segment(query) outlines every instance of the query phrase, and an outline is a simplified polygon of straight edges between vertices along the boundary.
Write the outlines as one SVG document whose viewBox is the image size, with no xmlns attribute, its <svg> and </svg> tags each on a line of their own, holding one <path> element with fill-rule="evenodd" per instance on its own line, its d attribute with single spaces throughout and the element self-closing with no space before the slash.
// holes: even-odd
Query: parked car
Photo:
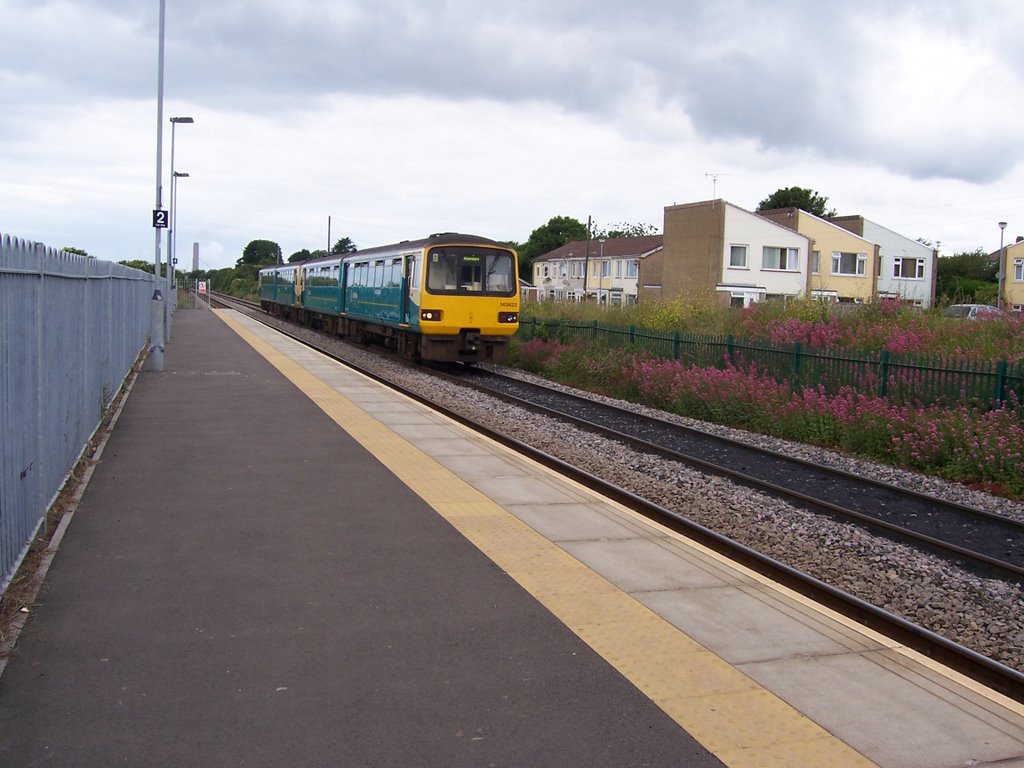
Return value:
<svg viewBox="0 0 1024 768">
<path fill-rule="evenodd" d="M 943 315 L 945 317 L 967 319 L 973 320 L 985 317 L 991 317 L 1004 314 L 1002 310 L 992 305 L 976 304 L 955 304 L 948 307 L 944 310 Z"/>
</svg>

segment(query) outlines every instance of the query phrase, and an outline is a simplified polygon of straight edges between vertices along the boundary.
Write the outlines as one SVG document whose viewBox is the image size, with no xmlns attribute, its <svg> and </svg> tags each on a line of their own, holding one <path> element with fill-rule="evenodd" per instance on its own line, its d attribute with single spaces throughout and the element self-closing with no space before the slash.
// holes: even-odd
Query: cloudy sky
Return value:
<svg viewBox="0 0 1024 768">
<path fill-rule="evenodd" d="M 442 231 L 460 231 L 521 242 L 553 216 L 566 215 L 605 227 L 621 222 L 661 225 L 664 206 L 719 197 L 750 209 L 781 186 L 816 189 L 841 214 L 859 213 L 906 236 L 940 242 L 942 254 L 999 246 L 998 220 L 1008 221 L 1007 241 L 1024 232 L 1024 44 L 1024 5 L 1017 0 L 850 1 L 762 0 L 289 0 L 166 0 L 163 199 L 169 205 L 170 116 L 192 116 L 196 123 L 176 127 L 174 169 L 190 175 L 178 183 L 178 264 L 187 266 L 196 241 L 202 269 L 232 266 L 251 239 L 276 240 L 285 254 L 323 247 L 344 235 L 363 248 Z M 110 259 L 154 260 L 155 232 L 159 0 L 0 0 L 0 232 Z"/>
</svg>

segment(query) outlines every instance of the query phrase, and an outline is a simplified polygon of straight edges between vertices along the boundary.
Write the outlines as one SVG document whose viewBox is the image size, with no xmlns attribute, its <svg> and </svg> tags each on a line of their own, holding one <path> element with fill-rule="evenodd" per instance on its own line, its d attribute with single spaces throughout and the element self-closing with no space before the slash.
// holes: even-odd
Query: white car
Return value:
<svg viewBox="0 0 1024 768">
<path fill-rule="evenodd" d="M 973 319 L 1002 315 L 1003 311 L 995 306 L 982 304 L 955 304 L 946 308 L 943 313 L 944 317 Z"/>
</svg>

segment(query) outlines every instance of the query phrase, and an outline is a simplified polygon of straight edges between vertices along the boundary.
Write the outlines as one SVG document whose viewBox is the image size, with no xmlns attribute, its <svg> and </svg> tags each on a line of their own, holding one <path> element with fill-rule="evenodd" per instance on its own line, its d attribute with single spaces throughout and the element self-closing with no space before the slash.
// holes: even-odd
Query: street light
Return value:
<svg viewBox="0 0 1024 768">
<path fill-rule="evenodd" d="M 998 285 L 997 308 L 1002 309 L 1003 299 L 1003 283 L 1005 276 L 1005 262 L 1004 239 L 1004 232 L 1008 222 L 997 222 L 1001 232 L 1000 237 L 1000 253 L 999 266 L 997 274 Z"/>
<path fill-rule="evenodd" d="M 159 218 L 162 214 L 162 155 L 163 121 L 164 66 L 166 0 L 160 0 L 159 9 L 158 76 L 157 101 L 156 183 L 156 197 L 153 222 L 155 233 L 154 268 L 154 290 L 151 303 L 150 324 L 150 369 L 161 373 L 164 369 L 164 329 L 162 325 L 164 317 L 164 308 L 159 304 L 163 300 L 159 287 L 161 253 L 160 246 L 161 240 Z"/>
<path fill-rule="evenodd" d="M 166 286 L 165 319 L 164 329 L 166 342 L 170 340 L 171 320 L 173 312 L 171 300 L 172 290 L 172 238 L 174 226 L 174 218 L 176 205 L 175 192 L 175 178 L 180 175 L 174 171 L 175 131 L 177 123 L 190 124 L 194 123 L 194 118 L 186 116 L 170 117 L 171 129 L 171 153 L 170 157 L 171 179 L 171 189 L 170 200 L 171 206 L 167 236 L 167 268 L 165 274 L 166 278 L 165 282 Z"/>
<path fill-rule="evenodd" d="M 604 237 L 599 238 L 600 252 L 599 258 L 601 265 L 600 269 L 601 269 L 599 280 L 599 285 L 598 298 L 600 304 L 601 298 L 604 288 L 603 283 L 605 266 L 604 255 L 604 245 L 606 238 Z"/>
<path fill-rule="evenodd" d="M 177 179 L 189 177 L 189 173 L 173 171 L 172 175 L 171 194 L 171 220 L 170 222 L 172 234 L 170 249 L 168 255 L 171 279 L 173 284 L 176 261 L 176 244 L 177 238 L 176 221 L 177 199 Z"/>
</svg>

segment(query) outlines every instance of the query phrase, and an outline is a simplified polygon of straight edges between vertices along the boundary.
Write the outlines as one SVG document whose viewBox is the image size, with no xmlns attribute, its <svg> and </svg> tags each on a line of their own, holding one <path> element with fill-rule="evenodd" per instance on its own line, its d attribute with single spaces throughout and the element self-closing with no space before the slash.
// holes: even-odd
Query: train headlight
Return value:
<svg viewBox="0 0 1024 768">
<path fill-rule="evenodd" d="M 498 317 L 498 323 L 518 323 L 519 319 L 518 312 L 499 312 Z"/>
<path fill-rule="evenodd" d="M 420 313 L 420 321 L 431 321 L 436 322 L 442 320 L 443 313 L 441 310 L 431 309 L 422 309 Z"/>
</svg>

